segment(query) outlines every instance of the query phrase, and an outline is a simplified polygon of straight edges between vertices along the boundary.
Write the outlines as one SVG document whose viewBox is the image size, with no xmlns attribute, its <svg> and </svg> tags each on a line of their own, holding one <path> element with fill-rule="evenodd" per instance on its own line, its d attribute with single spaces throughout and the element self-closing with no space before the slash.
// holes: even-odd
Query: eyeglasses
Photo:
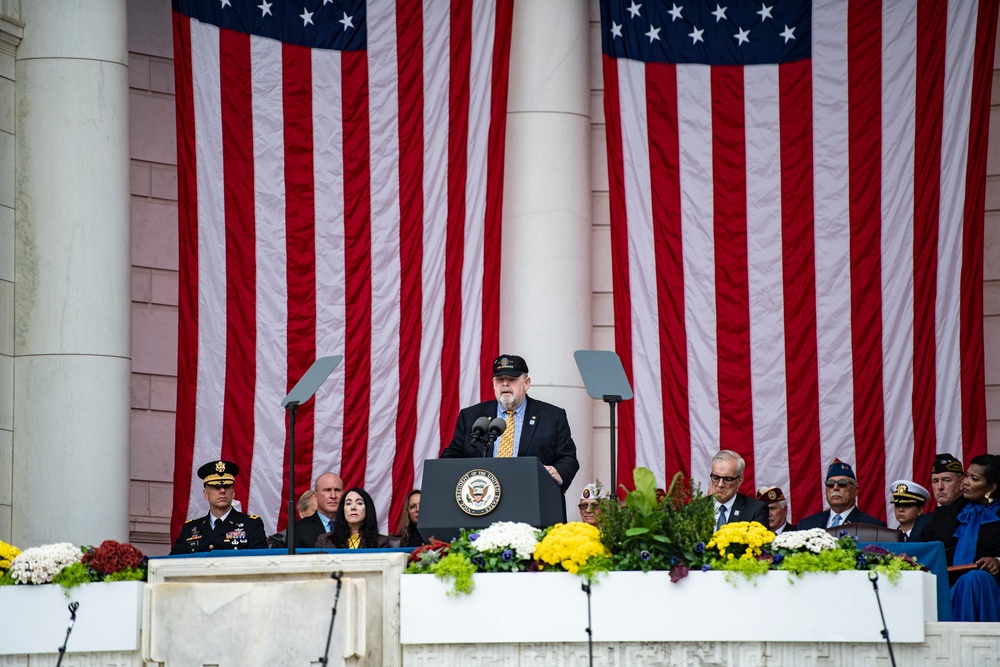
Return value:
<svg viewBox="0 0 1000 667">
<path fill-rule="evenodd" d="M 733 477 L 710 474 L 711 481 L 717 484 L 731 484 L 742 478 L 742 476 Z"/>
<path fill-rule="evenodd" d="M 826 480 L 824 485 L 828 488 L 834 488 L 835 486 L 838 488 L 846 488 L 853 485 L 854 483 L 850 481 L 834 480 Z"/>
<path fill-rule="evenodd" d="M 594 502 L 581 502 L 578 506 L 579 511 L 593 511 L 597 507 L 598 503 Z"/>
</svg>

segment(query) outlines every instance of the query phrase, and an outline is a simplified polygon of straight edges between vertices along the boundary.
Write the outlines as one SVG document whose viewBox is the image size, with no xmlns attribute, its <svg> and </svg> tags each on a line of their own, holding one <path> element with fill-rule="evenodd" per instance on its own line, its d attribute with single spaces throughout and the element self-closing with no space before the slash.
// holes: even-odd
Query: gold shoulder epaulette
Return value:
<svg viewBox="0 0 1000 667">
<path fill-rule="evenodd" d="M 258 519 L 261 518 L 257 515 L 250 515 L 249 518 L 254 519 Z"/>
</svg>

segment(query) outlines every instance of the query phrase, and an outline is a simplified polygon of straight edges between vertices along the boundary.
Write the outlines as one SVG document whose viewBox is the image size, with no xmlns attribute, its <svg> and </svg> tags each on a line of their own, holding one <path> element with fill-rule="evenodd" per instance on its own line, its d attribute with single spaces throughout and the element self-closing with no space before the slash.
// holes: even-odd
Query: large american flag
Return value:
<svg viewBox="0 0 1000 667">
<path fill-rule="evenodd" d="M 397 522 L 407 492 L 420 482 L 423 460 L 436 457 L 453 432 L 456 411 L 489 393 L 489 365 L 498 351 L 500 222 L 512 0 L 173 0 L 180 211 L 180 323 L 173 535 L 185 519 L 208 511 L 194 470 L 219 456 L 241 466 L 235 493 L 245 510 L 262 516 L 269 531 L 284 528 L 288 492 L 286 415 L 279 402 L 317 357 L 342 353 L 345 361 L 297 415 L 295 496 L 326 471 L 340 472 L 347 487 L 364 485 L 376 502 L 383 531 Z"/>
<path fill-rule="evenodd" d="M 927 483 L 934 452 L 950 452 L 965 460 L 986 450 L 982 293 L 986 145 L 997 14 L 997 0 L 712 0 L 646 1 L 600 0 L 610 188 L 616 346 L 635 390 L 635 400 L 621 405 L 620 482 L 636 464 L 651 467 L 661 479 L 679 469 L 706 480 L 712 455 L 721 448 L 737 450 L 747 461 L 744 494 L 761 485 L 780 485 L 789 496 L 795 520 L 823 508 L 822 475 L 835 456 L 856 466 L 861 510 L 886 518 L 886 485 L 899 477 Z"/>
</svg>

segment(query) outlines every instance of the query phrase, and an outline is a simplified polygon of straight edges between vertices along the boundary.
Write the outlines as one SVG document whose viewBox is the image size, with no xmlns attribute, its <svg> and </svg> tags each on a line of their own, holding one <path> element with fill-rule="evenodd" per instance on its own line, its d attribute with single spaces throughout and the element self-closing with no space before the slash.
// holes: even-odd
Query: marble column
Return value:
<svg viewBox="0 0 1000 667">
<path fill-rule="evenodd" d="M 501 293 L 501 352 L 519 354 L 527 359 L 532 380 L 530 396 L 566 407 L 582 467 L 566 496 L 570 521 L 578 518 L 574 504 L 583 486 L 592 480 L 593 402 L 587 395 L 573 357 L 574 350 L 591 348 L 591 197 L 590 166 L 589 3 L 578 0 L 548 0 L 544 2 L 517 2 L 514 6 L 507 126 Z"/>
<path fill-rule="evenodd" d="M 128 539 L 130 376 L 130 201 L 129 190 L 127 33 L 125 0 L 31 0 L 20 4 L 24 36 L 16 51 L 16 83 L 14 397 L 12 540 L 22 548 L 57 541 L 94 545 L 105 539 Z"/>
</svg>

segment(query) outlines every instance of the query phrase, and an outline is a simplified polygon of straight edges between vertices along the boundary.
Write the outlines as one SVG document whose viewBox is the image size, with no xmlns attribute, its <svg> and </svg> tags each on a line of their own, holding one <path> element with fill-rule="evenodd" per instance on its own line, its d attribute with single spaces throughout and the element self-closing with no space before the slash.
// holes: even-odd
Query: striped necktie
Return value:
<svg viewBox="0 0 1000 667">
<path fill-rule="evenodd" d="M 514 431 L 515 431 L 514 422 L 514 410 L 506 410 L 507 420 L 507 425 L 501 437 L 497 457 L 512 457 L 513 453 Z"/>
</svg>

